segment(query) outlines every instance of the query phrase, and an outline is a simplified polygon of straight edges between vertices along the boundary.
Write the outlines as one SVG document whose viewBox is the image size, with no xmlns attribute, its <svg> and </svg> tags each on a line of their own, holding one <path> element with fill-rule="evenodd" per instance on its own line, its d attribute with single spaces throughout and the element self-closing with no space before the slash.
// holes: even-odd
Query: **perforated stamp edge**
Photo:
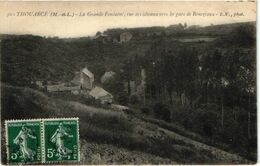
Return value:
<svg viewBox="0 0 260 166">
<path fill-rule="evenodd" d="M 77 160 L 67 161 L 46 161 L 45 158 L 45 149 L 44 150 L 44 154 L 42 154 L 44 159 L 42 162 L 45 163 L 52 164 L 50 163 L 54 163 L 58 164 L 57 163 L 61 164 L 64 163 L 62 164 L 69 163 L 76 163 L 80 162 L 80 152 L 79 137 L 80 137 L 79 134 L 79 118 L 77 117 L 73 117 L 71 118 L 48 118 L 42 119 L 42 123 L 43 137 L 42 142 L 43 140 L 43 145 L 45 148 L 45 143 L 44 130 L 44 121 L 53 121 L 68 120 L 76 120 L 77 122 L 77 140 L 78 154 L 78 158 Z"/>
<path fill-rule="evenodd" d="M 36 118 L 34 119 L 15 119 L 5 120 L 4 125 L 5 125 L 4 130 L 5 128 L 5 139 L 6 153 L 6 157 L 7 165 L 12 164 L 12 165 L 23 164 L 39 164 L 43 163 L 43 159 L 41 162 L 26 162 L 28 163 L 19 162 L 9 163 L 9 152 L 8 137 L 8 131 L 7 133 L 8 129 L 6 128 L 8 128 L 7 124 L 10 123 L 16 123 L 23 122 L 38 121 L 40 122 L 40 130 L 41 130 L 42 127 L 41 126 L 42 119 L 38 119 Z M 42 136 L 42 131 L 40 131 L 40 132 L 41 138 Z M 41 149 L 43 148 L 42 145 L 42 141 L 41 144 Z M 41 157 L 44 155 L 42 154 L 41 154 L 42 156 Z"/>
</svg>

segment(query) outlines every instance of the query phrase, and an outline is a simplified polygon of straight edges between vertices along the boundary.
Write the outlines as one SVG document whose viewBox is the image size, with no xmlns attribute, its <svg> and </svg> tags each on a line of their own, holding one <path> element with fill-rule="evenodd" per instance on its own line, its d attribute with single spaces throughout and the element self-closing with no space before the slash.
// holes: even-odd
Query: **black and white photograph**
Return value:
<svg viewBox="0 0 260 166">
<path fill-rule="evenodd" d="M 233 165 L 238 164 L 257 164 L 257 131 L 256 44 L 256 2 L 168 2 L 0 2 L 0 24 L 1 122 L 1 161 L 3 165 L 9 164 L 88 165 L 144 165 L 221 164 Z M 69 123 L 60 123 L 52 132 L 56 134 L 55 140 L 41 129 L 41 139 L 36 138 L 37 134 L 30 125 L 34 119 L 45 119 L 78 118 L 78 131 L 72 129 Z M 7 120 L 20 120 L 22 127 L 16 127 L 20 136 L 10 150 L 11 145 L 5 124 Z M 35 162 L 36 155 L 25 142 L 37 142 L 37 148 L 42 150 Z M 57 150 L 46 149 L 45 143 Z M 76 156 L 74 161 L 70 163 L 70 156 Z M 45 163 L 48 159 L 54 162 Z"/>
</svg>

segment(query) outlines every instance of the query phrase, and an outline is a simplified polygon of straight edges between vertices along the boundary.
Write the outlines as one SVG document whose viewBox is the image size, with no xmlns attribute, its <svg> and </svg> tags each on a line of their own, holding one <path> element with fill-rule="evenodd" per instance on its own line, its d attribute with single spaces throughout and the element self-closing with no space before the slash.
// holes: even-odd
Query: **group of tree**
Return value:
<svg viewBox="0 0 260 166">
<path fill-rule="evenodd" d="M 174 42 L 169 40 L 164 35 L 153 44 L 144 57 L 138 59 L 134 59 L 127 65 L 126 79 L 132 79 L 135 68 L 129 68 L 131 63 L 138 64 L 146 69 L 147 74 L 145 95 L 147 104 L 153 105 L 154 117 L 170 122 L 170 121 L 180 123 L 184 126 L 192 130 L 213 138 L 217 139 L 233 146 L 241 145 L 239 152 L 250 156 L 248 148 L 253 147 L 255 152 L 256 138 L 256 58 L 255 35 L 255 27 L 250 25 L 235 28 L 228 36 L 219 37 L 215 41 L 208 43 L 188 43 Z M 142 109 L 147 115 L 147 109 Z M 176 109 L 177 105 L 182 106 Z M 243 148 L 248 150 L 242 150 Z"/>
</svg>

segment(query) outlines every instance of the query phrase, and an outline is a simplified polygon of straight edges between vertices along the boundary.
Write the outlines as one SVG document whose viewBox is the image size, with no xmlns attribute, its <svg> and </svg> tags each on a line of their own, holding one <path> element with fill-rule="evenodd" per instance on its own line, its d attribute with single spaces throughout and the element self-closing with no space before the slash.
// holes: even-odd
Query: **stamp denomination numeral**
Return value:
<svg viewBox="0 0 260 166">
<path fill-rule="evenodd" d="M 48 158 L 52 158 L 54 153 L 53 149 L 48 149 L 47 152 L 47 156 Z"/>
</svg>

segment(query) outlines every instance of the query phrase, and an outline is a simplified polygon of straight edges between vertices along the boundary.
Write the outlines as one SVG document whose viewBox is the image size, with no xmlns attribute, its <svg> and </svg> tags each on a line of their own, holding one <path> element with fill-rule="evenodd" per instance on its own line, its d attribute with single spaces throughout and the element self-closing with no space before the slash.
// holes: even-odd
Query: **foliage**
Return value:
<svg viewBox="0 0 260 166">
<path fill-rule="evenodd" d="M 142 107 L 144 108 L 141 108 L 142 113 L 146 114 L 146 115 L 150 114 L 151 111 L 150 108 L 146 107 Z"/>
<path fill-rule="evenodd" d="M 156 103 L 158 104 L 155 104 L 153 109 L 154 111 L 155 116 L 158 118 L 160 118 L 166 121 L 170 122 L 171 120 L 171 112 L 168 106 L 164 104 L 160 103 Z"/>
<path fill-rule="evenodd" d="M 138 96 L 137 95 L 133 95 L 131 96 L 130 97 L 130 103 L 134 105 L 141 103 L 140 102 L 140 100 Z"/>
</svg>

